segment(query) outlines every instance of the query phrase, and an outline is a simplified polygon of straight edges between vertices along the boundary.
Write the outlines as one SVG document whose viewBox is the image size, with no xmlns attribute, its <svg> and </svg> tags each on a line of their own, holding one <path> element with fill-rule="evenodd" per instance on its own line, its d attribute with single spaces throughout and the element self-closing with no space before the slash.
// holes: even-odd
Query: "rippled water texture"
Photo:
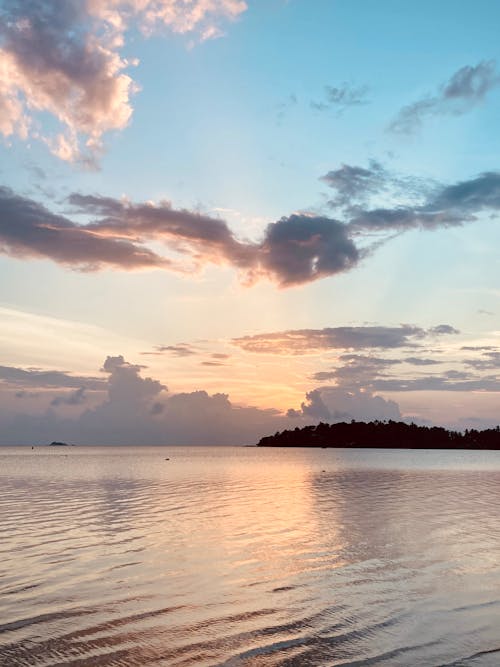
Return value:
<svg viewBox="0 0 500 667">
<path fill-rule="evenodd" d="M 500 452 L 455 452 L 225 448 L 4 448 L 0 450 L 0 666 L 75 666 L 206 665 L 244 666 L 417 665 L 500 665 Z"/>
</svg>

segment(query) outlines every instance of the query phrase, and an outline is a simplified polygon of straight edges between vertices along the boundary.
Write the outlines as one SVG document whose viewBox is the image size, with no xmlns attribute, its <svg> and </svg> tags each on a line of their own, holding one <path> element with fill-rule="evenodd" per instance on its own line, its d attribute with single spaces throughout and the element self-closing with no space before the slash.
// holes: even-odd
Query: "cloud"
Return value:
<svg viewBox="0 0 500 667">
<path fill-rule="evenodd" d="M 499 85 L 500 77 L 496 69 L 496 63 L 491 60 L 479 62 L 475 67 L 467 65 L 456 71 L 446 83 L 442 84 L 435 95 L 428 95 L 402 108 L 389 126 L 389 130 L 396 133 L 409 134 L 421 128 L 425 117 L 453 115 L 457 116 L 465 113 L 482 102 L 491 89 Z"/>
<path fill-rule="evenodd" d="M 112 267 L 126 269 L 153 268 L 165 268 L 170 262 L 147 249 L 122 238 L 115 238 L 96 233 L 90 228 L 73 222 L 63 216 L 52 213 L 46 208 L 30 199 L 16 195 L 10 189 L 0 186 L 0 252 L 19 258 L 47 258 L 67 266 L 91 271 L 106 267 Z"/>
<path fill-rule="evenodd" d="M 434 375 L 416 378 L 406 378 L 376 379 L 371 383 L 370 388 L 374 391 L 404 392 L 411 391 L 451 391 L 470 392 L 475 391 L 496 392 L 500 391 L 500 379 L 496 376 L 476 377 L 472 377 L 460 372 L 458 377 L 454 376 L 450 376 L 446 374 L 440 375 Z"/>
<path fill-rule="evenodd" d="M 316 381 L 322 382 L 333 381 L 338 389 L 349 392 L 366 392 L 370 393 L 383 392 L 432 391 L 486 391 L 495 392 L 500 391 L 500 378 L 494 375 L 478 376 L 466 370 L 442 370 L 432 375 L 418 376 L 401 374 L 401 364 L 405 363 L 416 366 L 426 366 L 444 363 L 422 357 L 381 358 L 369 355 L 345 354 L 339 357 L 340 364 L 331 370 L 316 372 L 313 377 Z M 475 360 L 464 360 L 462 364 L 478 370 L 500 368 L 500 353 L 493 351 L 482 352 L 484 358 Z M 399 375 L 393 375 L 396 367 L 399 371 Z M 447 329 L 444 327 L 435 327 L 434 329 Z"/>
<path fill-rule="evenodd" d="M 294 93 L 290 93 L 284 101 L 276 105 L 276 119 L 278 123 L 281 123 L 284 119 L 287 113 L 290 109 L 294 107 L 298 104 L 298 98 Z"/>
<path fill-rule="evenodd" d="M 484 350 L 481 357 L 477 359 L 468 359 L 464 360 L 464 364 L 477 370 L 492 369 L 500 369 L 500 351 L 486 347 L 480 347 L 474 348 L 464 347 L 460 349 Z"/>
<path fill-rule="evenodd" d="M 337 197 L 329 202 L 332 207 L 351 207 L 356 203 L 365 202 L 369 195 L 376 193 L 384 189 L 389 177 L 386 171 L 381 164 L 374 160 L 371 160 L 368 168 L 343 164 L 340 168 L 333 170 L 322 176 L 320 180 L 324 182 L 337 193 Z"/>
<path fill-rule="evenodd" d="M 73 388 L 78 390 L 83 387 L 96 390 L 104 388 L 105 384 L 101 378 L 95 377 L 74 376 L 66 372 L 53 370 L 25 369 L 9 366 L 0 366 L 0 382 L 19 387 L 26 387 L 49 388 L 53 387 L 62 388 Z"/>
<path fill-rule="evenodd" d="M 306 401 L 302 403 L 300 411 L 293 411 L 289 413 L 291 417 L 303 417 L 309 420 L 329 422 L 346 421 L 353 419 L 357 421 L 386 420 L 401 420 L 401 413 L 396 402 L 374 395 L 370 392 L 364 392 L 357 390 L 349 392 L 339 387 L 322 387 L 313 390 L 306 394 Z"/>
<path fill-rule="evenodd" d="M 62 405 L 77 406 L 82 404 L 86 402 L 85 387 L 81 387 L 73 392 L 60 396 L 56 396 L 51 402 L 51 406 L 58 406 Z"/>
<path fill-rule="evenodd" d="M 258 249 L 259 272 L 277 277 L 279 282 L 283 286 L 305 283 L 327 276 L 346 271 L 358 263 L 360 254 L 353 241 L 349 238 L 346 226 L 338 221 L 324 217 L 293 214 L 267 226 L 264 240 Z"/>
<path fill-rule="evenodd" d="M 161 268 L 190 274 L 209 263 L 230 265 L 241 271 L 248 283 L 267 276 L 283 287 L 303 283 L 350 269 L 359 259 L 358 249 L 348 235 L 346 226 L 332 218 L 295 214 L 268 225 L 260 242 L 252 243 L 238 240 L 223 220 L 183 209 L 175 210 L 168 201 L 157 204 L 137 204 L 106 197 L 71 195 L 69 200 L 76 213 L 100 217 L 88 224 L 78 224 L 66 216 L 55 214 L 31 199 L 17 195 L 7 188 L 0 186 L 0 252 L 16 257 L 45 257 L 67 266 L 92 272 L 107 267 L 129 270 Z M 164 243 L 167 251 L 176 252 L 180 257 L 179 261 L 158 254 L 145 245 L 154 241 Z"/>
<path fill-rule="evenodd" d="M 486 210 L 500 210 L 500 172 L 485 172 L 475 178 L 449 186 L 442 186 L 426 196 L 423 202 L 419 204 L 403 205 L 390 208 L 356 209 L 350 219 L 348 224 L 352 231 L 357 233 L 371 231 L 402 231 L 418 228 L 428 230 L 434 230 L 442 227 L 459 226 L 467 222 L 471 222 L 477 219 L 477 215 Z"/>
<path fill-rule="evenodd" d="M 284 428 L 290 423 L 287 417 L 272 409 L 264 410 L 252 407 L 242 407 L 232 404 L 226 394 L 219 393 L 211 395 L 204 391 L 199 391 L 171 394 L 162 382 L 141 375 L 143 366 L 129 363 L 120 355 L 107 357 L 102 370 L 107 376 L 105 382 L 106 398 L 100 405 L 83 411 L 79 416 L 71 418 L 59 416 L 55 411 L 50 409 L 41 415 L 13 414 L 7 411 L 0 412 L 0 443 L 5 444 L 18 444 L 49 442 L 55 439 L 83 444 L 136 445 L 205 445 L 252 444 L 265 434 Z M 82 398 L 83 390 L 78 396 Z"/>
<path fill-rule="evenodd" d="M 402 347 L 415 346 L 417 342 L 431 335 L 441 335 L 459 332 L 446 324 L 427 330 L 411 325 L 402 325 L 397 327 L 375 326 L 361 326 L 314 329 L 288 330 L 277 332 L 249 335 L 231 339 L 233 344 L 249 352 L 272 354 L 302 354 L 331 349 L 348 349 L 383 348 L 389 349 Z"/>
<path fill-rule="evenodd" d="M 406 363 L 417 366 L 423 366 L 436 365 L 441 363 L 440 361 L 433 359 L 428 358 L 412 357 L 408 357 L 404 359 Z"/>
<path fill-rule="evenodd" d="M 412 229 L 432 230 L 474 221 L 481 212 L 500 210 L 500 172 L 487 172 L 467 181 L 423 191 L 421 203 L 406 203 L 388 208 L 368 208 L 360 205 L 362 198 L 385 183 L 395 183 L 376 162 L 367 169 L 345 165 L 330 172 L 323 178 L 338 192 L 336 202 L 344 208 L 343 220 L 307 213 L 293 213 L 267 225 L 258 241 L 252 242 L 237 238 L 224 219 L 185 209 L 175 209 L 169 201 L 135 203 L 125 199 L 75 193 L 67 197 L 71 212 L 55 213 L 40 203 L 0 186 L 0 252 L 19 258 L 46 258 L 77 270 L 94 271 L 106 268 L 134 269 L 162 269 L 190 275 L 210 264 L 231 266 L 239 272 L 244 283 L 250 285 L 263 278 L 270 279 L 283 288 L 303 284 L 350 270 L 392 235 Z M 373 234 L 386 235 L 374 242 Z M 165 248 L 165 254 L 159 254 L 158 246 Z M 82 214 L 86 223 L 76 222 Z"/>
<path fill-rule="evenodd" d="M 172 354 L 173 356 L 180 357 L 192 356 L 197 354 L 197 351 L 188 344 L 181 343 L 176 345 L 158 346 L 156 348 L 157 351 L 161 353 L 166 352 Z"/>
<path fill-rule="evenodd" d="M 320 111 L 325 111 L 333 109 L 339 114 L 349 108 L 368 104 L 367 94 L 369 89 L 366 85 L 356 87 L 345 82 L 339 86 L 325 86 L 324 93 L 324 99 L 321 101 L 311 101 L 310 105 L 314 109 Z"/>
<path fill-rule="evenodd" d="M 5 0 L 0 11 L 0 131 L 6 138 L 16 134 L 24 140 L 29 136 L 43 140 L 55 155 L 64 160 L 94 163 L 102 147 L 102 137 L 107 131 L 124 129 L 132 116 L 131 95 L 139 89 L 125 70 L 135 62 L 130 62 L 118 54 L 130 25 L 138 26 L 145 37 L 165 27 L 176 33 L 196 32 L 202 40 L 220 36 L 219 19 L 234 19 L 246 10 L 246 3 L 241 0 L 193 0 L 187 3 L 183 0 L 65 0 Z M 46 134 L 41 130 L 40 115 L 47 112 L 59 122 L 59 134 Z"/>
</svg>

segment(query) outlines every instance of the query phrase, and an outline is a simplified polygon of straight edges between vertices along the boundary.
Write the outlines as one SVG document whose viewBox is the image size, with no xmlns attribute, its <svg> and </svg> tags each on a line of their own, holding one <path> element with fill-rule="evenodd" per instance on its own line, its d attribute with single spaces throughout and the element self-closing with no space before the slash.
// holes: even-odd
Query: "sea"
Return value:
<svg viewBox="0 0 500 667">
<path fill-rule="evenodd" d="M 498 667 L 500 663 L 500 452 L 223 447 L 54 447 L 0 447 L 0 666 L 5 667 L 138 667 L 142 666 L 307 667 L 345 666 Z"/>
</svg>

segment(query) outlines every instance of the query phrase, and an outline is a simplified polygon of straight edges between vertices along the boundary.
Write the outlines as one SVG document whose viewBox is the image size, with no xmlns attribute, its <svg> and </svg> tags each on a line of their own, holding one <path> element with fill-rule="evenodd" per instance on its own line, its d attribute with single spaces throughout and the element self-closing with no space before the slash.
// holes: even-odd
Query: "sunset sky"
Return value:
<svg viewBox="0 0 500 667">
<path fill-rule="evenodd" d="M 500 4 L 491 0 L 423 2 L 335 0 L 0 0 L 0 444 L 29 444 L 62 440 L 86 444 L 245 444 L 282 428 L 349 419 L 402 419 L 457 428 L 493 426 L 500 422 L 500 267 L 498 258 L 500 194 Z"/>
</svg>

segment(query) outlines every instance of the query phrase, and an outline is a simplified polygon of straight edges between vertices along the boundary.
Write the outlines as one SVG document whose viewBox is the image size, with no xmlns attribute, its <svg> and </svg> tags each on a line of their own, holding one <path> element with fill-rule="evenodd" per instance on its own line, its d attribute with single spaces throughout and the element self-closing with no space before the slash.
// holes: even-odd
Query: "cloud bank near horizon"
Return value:
<svg viewBox="0 0 500 667">
<path fill-rule="evenodd" d="M 344 328 L 325 339 L 314 339 L 313 344 L 338 346 L 345 350 L 353 346 L 366 351 L 341 354 L 332 370 L 315 373 L 312 380 L 321 384 L 308 391 L 299 409 L 292 408 L 285 414 L 273 408 L 266 409 L 233 404 L 226 393 L 208 394 L 205 390 L 171 393 L 163 382 L 144 376 L 145 366 L 127 362 L 122 355 L 107 356 L 101 369 L 101 376 L 75 376 L 61 371 L 0 366 L 0 444 L 18 444 L 39 443 L 61 440 L 83 444 L 182 444 L 186 445 L 251 444 L 263 436 L 285 428 L 324 421 L 405 419 L 394 396 L 410 392 L 468 392 L 473 391 L 500 392 L 500 378 L 491 371 L 499 369 L 498 348 L 474 349 L 477 355 L 474 360 L 470 355 L 459 361 L 461 370 L 449 370 L 450 360 L 442 355 L 429 360 L 423 347 L 421 356 L 406 356 L 406 340 L 436 340 L 436 336 L 451 335 L 454 330 L 447 324 L 427 330 L 419 329 L 358 327 L 367 331 L 351 331 L 351 341 L 347 339 L 349 328 Z M 489 370 L 489 375 L 478 375 L 479 370 Z M 389 357 L 381 356 L 379 351 L 392 353 Z M 484 424 L 493 425 L 491 419 Z"/>
</svg>

